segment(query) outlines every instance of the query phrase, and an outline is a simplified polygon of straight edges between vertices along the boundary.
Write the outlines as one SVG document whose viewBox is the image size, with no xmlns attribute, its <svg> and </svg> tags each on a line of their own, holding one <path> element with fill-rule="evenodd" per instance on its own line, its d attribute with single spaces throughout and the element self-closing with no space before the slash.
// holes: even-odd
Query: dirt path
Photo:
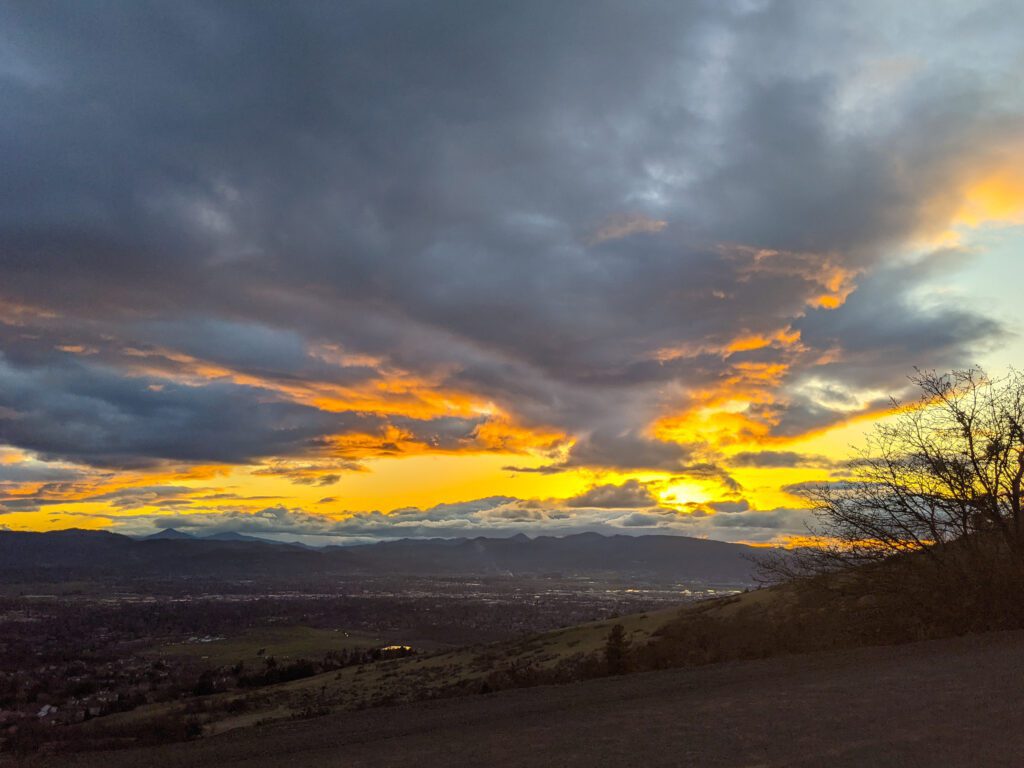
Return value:
<svg viewBox="0 0 1024 768">
<path fill-rule="evenodd" d="M 125 752 L 60 759 L 60 765 L 94 768 L 148 767 L 155 768 L 391 768 L 586 766 L 872 766 L 1024 766 L 1024 633 L 1001 633 L 890 648 L 874 648 L 679 670 L 351 713 L 227 734 L 197 742 L 141 752 Z"/>
</svg>

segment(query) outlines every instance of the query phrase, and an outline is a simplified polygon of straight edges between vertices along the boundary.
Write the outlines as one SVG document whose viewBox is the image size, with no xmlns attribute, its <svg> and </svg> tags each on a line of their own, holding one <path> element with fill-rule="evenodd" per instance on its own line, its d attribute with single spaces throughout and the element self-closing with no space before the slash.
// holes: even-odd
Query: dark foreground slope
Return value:
<svg viewBox="0 0 1024 768">
<path fill-rule="evenodd" d="M 83 768 L 153 767 L 342 768 L 405 766 L 432 767 L 651 766 L 1018 766 L 1024 764 L 1024 731 L 1018 722 L 1024 707 L 1024 632 L 1000 633 L 890 647 L 867 648 L 666 671 L 351 713 L 234 732 L 194 742 L 143 751 L 60 757 L 58 763 L 32 763 Z"/>
</svg>

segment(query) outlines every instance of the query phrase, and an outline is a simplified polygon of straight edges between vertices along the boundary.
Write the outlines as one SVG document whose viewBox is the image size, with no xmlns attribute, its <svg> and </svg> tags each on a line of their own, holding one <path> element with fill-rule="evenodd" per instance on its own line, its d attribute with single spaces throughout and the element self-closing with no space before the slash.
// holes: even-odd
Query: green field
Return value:
<svg viewBox="0 0 1024 768">
<path fill-rule="evenodd" d="M 303 626 L 253 628 L 237 636 L 205 642 L 199 640 L 156 646 L 148 654 L 155 656 L 185 656 L 207 661 L 210 666 L 222 666 L 244 662 L 247 666 L 269 656 L 281 660 L 308 658 L 315 659 L 323 657 L 327 652 L 353 648 L 371 648 L 389 644 L 383 638 L 369 633 L 336 629 L 322 629 Z"/>
</svg>

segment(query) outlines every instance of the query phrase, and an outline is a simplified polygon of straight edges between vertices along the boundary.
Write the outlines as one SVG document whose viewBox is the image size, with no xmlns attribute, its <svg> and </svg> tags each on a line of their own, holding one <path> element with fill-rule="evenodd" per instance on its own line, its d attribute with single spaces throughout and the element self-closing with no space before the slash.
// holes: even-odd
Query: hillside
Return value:
<svg viewBox="0 0 1024 768">
<path fill-rule="evenodd" d="M 153 768 L 203 768 L 226 765 L 266 768 L 300 765 L 310 768 L 408 766 L 411 754 L 420 768 L 503 765 L 514 768 L 642 765 L 651 768 L 686 766 L 828 766 L 838 768 L 866 766 L 1015 766 L 1024 752 L 1024 733 L 1017 725 L 1024 698 L 1019 681 L 1024 674 L 1024 632 L 992 634 L 898 646 L 846 650 L 651 673 L 356 712 L 241 730 L 193 742 L 133 751 L 62 756 L 30 762 L 35 767 L 114 768 L 143 765 Z"/>
<path fill-rule="evenodd" d="M 602 620 L 505 641 L 441 651 L 346 668 L 246 692 L 226 692 L 206 697 L 202 710 L 193 714 L 207 736 L 266 722 L 307 717 L 309 713 L 351 711 L 437 698 L 473 697 L 481 692 L 575 682 L 608 675 L 604 652 L 613 625 L 622 624 L 627 645 L 626 671 L 635 673 L 820 651 L 905 642 L 922 637 L 940 637 L 950 633 L 940 630 L 933 632 L 909 611 L 904 622 L 893 617 L 894 607 L 856 593 L 826 590 L 820 584 L 792 583 L 638 614 Z M 102 719 L 97 727 L 108 729 L 151 730 L 155 722 L 189 716 L 187 705 L 152 705 Z"/>
<path fill-rule="evenodd" d="M 188 701 L 148 705 L 126 713 L 112 715 L 82 726 L 90 739 L 125 733 L 151 732 L 165 723 L 191 717 L 200 723 L 206 736 L 246 728 L 258 723 L 308 717 L 310 712 L 353 711 L 437 698 L 475 697 L 479 692 L 576 681 L 606 675 L 602 653 L 612 625 L 623 624 L 636 669 L 650 661 L 651 648 L 661 650 L 675 627 L 698 625 L 711 616 L 726 623 L 715 627 L 719 637 L 728 641 L 735 633 L 728 628 L 739 617 L 742 636 L 750 629 L 745 620 L 752 612 L 761 617 L 789 612 L 789 589 L 776 588 L 579 625 L 507 641 L 428 653 L 342 669 L 249 691 L 235 691 L 206 696 L 199 711 Z M 679 658 L 664 659 L 666 667 L 695 663 L 679 653 Z M 203 653 L 224 655 L 217 643 L 205 647 Z M 179 652 L 178 648 L 154 648 L 156 655 Z M 241 659 L 227 656 L 217 662 L 230 665 Z"/>
</svg>

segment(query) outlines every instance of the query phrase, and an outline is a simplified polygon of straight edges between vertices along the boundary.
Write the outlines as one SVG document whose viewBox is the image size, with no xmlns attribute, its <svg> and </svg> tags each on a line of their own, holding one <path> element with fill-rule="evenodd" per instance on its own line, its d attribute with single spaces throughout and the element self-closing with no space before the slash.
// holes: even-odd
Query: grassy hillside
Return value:
<svg viewBox="0 0 1024 768">
<path fill-rule="evenodd" d="M 90 741 L 127 744 L 139 737 L 163 741 L 182 733 L 210 735 L 259 724 L 426 699 L 471 695 L 502 689 L 604 676 L 603 650 L 612 625 L 621 624 L 632 649 L 644 649 L 664 630 L 694 611 L 694 606 L 645 613 L 571 627 L 512 641 L 431 653 L 364 664 L 249 691 L 217 694 L 184 701 L 150 705 L 75 726 L 75 737 Z M 317 650 L 334 649 L 340 641 L 360 648 L 373 638 L 351 636 L 340 640 L 336 632 L 293 627 L 246 633 L 236 638 L 161 647 L 153 652 L 191 654 L 211 665 L 238 663 L 257 664 L 272 653 L 281 659 L 313 655 Z M 731 602 L 712 601 L 708 603 L 730 611 Z M 743 597 L 750 600 L 761 593 L 751 593 Z"/>
<path fill-rule="evenodd" d="M 402 705 L 383 711 L 340 712 L 324 717 L 235 730 L 210 738 L 137 750 L 39 757 L 28 764 L 35 768 L 220 768 L 228 765 L 249 768 L 379 768 L 489 766 L 590 768 L 638 765 L 647 768 L 771 766 L 826 766 L 830 768 L 1018 766 L 1024 750 L 1024 731 L 1017 726 L 1024 701 L 1024 633 L 995 633 L 891 647 L 861 648 L 612 677 L 569 684 Z"/>
</svg>

